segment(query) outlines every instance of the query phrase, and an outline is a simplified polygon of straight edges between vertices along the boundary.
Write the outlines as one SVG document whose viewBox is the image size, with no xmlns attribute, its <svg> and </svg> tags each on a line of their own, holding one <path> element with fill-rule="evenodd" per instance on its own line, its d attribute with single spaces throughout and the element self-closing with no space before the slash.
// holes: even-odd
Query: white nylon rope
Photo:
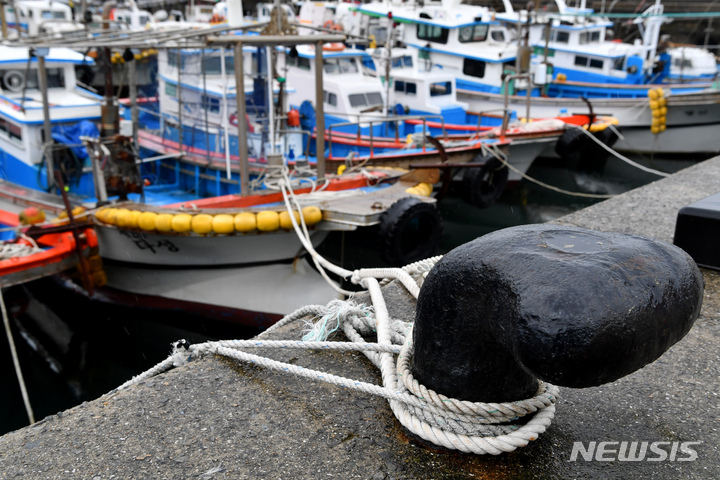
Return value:
<svg viewBox="0 0 720 480">
<path fill-rule="evenodd" d="M 514 402 L 496 403 L 469 402 L 448 398 L 419 384 L 410 371 L 410 361 L 413 353 L 412 323 L 390 318 L 377 278 L 394 279 L 412 283 L 411 294 L 418 290 L 424 276 L 440 258 L 436 257 L 396 269 L 371 269 L 352 271 L 350 276 L 368 289 L 373 306 L 356 305 L 353 301 L 334 300 L 326 306 L 314 305 L 304 307 L 289 315 L 255 339 L 208 342 L 187 347 L 177 344 L 171 357 L 120 386 L 117 390 L 125 389 L 173 367 L 181 365 L 197 357 L 219 355 L 282 372 L 379 396 L 388 399 L 392 410 L 402 425 L 418 436 L 437 445 L 469 453 L 494 455 L 512 451 L 536 439 L 547 427 L 554 416 L 558 388 L 542 382 L 534 398 Z M 348 351 L 361 351 L 381 370 L 382 386 L 334 375 L 329 373 L 279 361 L 244 351 L 252 348 L 307 349 Z M 265 334 L 309 316 L 318 320 L 309 326 L 310 340 L 265 340 Z M 342 330 L 350 341 L 326 341 L 329 327 Z M 377 343 L 365 338 L 377 334 Z M 340 269 L 323 259 L 318 261 Z M 530 419 L 524 423 L 518 419 Z"/>
</svg>

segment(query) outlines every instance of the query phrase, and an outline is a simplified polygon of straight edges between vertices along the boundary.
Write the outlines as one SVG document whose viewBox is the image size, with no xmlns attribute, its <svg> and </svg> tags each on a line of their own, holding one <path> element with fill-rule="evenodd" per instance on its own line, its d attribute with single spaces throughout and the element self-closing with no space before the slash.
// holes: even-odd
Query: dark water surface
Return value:
<svg viewBox="0 0 720 480">
<path fill-rule="evenodd" d="M 30 399 L 37 420 L 100 396 L 167 357 L 171 342 L 184 338 L 194 342 L 224 338 L 249 338 L 258 331 L 190 315 L 182 312 L 161 313 L 110 306 L 69 293 L 54 280 L 46 279 L 2 291 L 11 316 L 11 325 Z M 523 180 L 514 190 L 505 192 L 496 204 L 486 209 L 475 208 L 464 203 L 457 194 L 452 194 L 439 204 L 444 223 L 444 233 L 439 254 L 494 230 L 522 224 L 545 222 L 593 204 L 599 200 L 564 195 Z M 535 162 L 527 174 L 549 184 L 573 192 L 617 194 L 656 180 L 656 176 L 640 171 L 617 160 L 609 160 L 601 172 L 584 172 L 568 168 L 558 160 L 542 159 Z M 376 246 L 373 229 L 361 233 L 345 234 L 333 233 L 319 251 L 329 259 L 349 269 L 384 265 Z M 0 398 L 0 434 L 26 426 L 28 422 L 4 332 L 0 341 L 0 377 L 4 393 Z M 653 159 L 634 157 L 642 164 L 662 171 L 673 172 L 694 164 L 698 159 Z"/>
</svg>

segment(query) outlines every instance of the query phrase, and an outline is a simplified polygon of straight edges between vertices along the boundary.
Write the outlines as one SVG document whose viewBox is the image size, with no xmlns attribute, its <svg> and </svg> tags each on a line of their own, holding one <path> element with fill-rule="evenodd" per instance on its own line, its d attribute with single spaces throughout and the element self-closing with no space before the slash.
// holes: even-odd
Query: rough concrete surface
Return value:
<svg viewBox="0 0 720 480">
<path fill-rule="evenodd" d="M 688 335 L 657 361 L 611 384 L 585 389 L 562 388 L 555 420 L 546 432 L 527 447 L 495 457 L 450 452 L 421 442 L 407 433 L 394 418 L 384 399 L 217 358 L 197 360 L 123 391 L 84 404 L 0 438 L 0 478 L 176 479 L 265 478 L 458 479 L 462 478 L 571 479 L 625 478 L 712 479 L 720 478 L 720 360 L 718 344 L 720 337 L 720 274 L 703 269 L 706 285 L 702 314 Z M 560 219 L 556 223 L 610 231 L 633 233 L 671 241 L 677 209 L 720 190 L 720 157 L 702 163 L 663 180 Z M 702 442 L 691 447 L 698 453 L 695 461 L 679 462 L 689 455 L 678 452 L 674 461 L 637 462 L 569 460 L 574 441 L 587 442 Z M 359 353 L 268 351 L 275 358 L 365 381 L 379 382 L 379 374 Z M 392 316 L 412 319 L 413 306 L 406 296 L 390 287 Z M 300 326 L 281 328 L 274 337 L 298 338 Z"/>
</svg>

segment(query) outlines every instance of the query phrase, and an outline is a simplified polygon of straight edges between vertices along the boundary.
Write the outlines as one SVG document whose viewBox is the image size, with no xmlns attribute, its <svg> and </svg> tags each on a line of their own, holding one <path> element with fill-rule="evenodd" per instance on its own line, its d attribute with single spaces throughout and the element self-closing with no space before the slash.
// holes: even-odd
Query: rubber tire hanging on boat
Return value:
<svg viewBox="0 0 720 480">
<path fill-rule="evenodd" d="M 383 257 L 386 261 L 394 266 L 402 266 L 432 256 L 437 249 L 443 230 L 442 219 L 434 204 L 428 203 L 412 197 L 407 197 L 397 201 L 381 215 L 378 237 Z"/>
<path fill-rule="evenodd" d="M 484 156 L 478 155 L 473 159 L 472 163 L 478 163 L 483 165 L 476 168 L 468 168 L 464 170 L 462 181 L 462 189 L 464 200 L 472 205 L 482 208 L 487 207 L 495 203 L 506 188 L 509 173 L 507 166 L 503 165 L 499 160 L 492 156 Z"/>
</svg>

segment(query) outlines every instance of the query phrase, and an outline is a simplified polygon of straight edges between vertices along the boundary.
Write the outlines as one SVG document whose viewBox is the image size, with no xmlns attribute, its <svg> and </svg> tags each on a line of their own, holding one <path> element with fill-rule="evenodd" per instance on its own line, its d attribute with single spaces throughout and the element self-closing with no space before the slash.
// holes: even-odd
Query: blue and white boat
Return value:
<svg viewBox="0 0 720 480">
<path fill-rule="evenodd" d="M 527 12 L 499 14 L 491 12 L 485 7 L 464 5 L 452 0 L 440 3 L 406 4 L 388 2 L 358 6 L 357 12 L 376 17 L 387 17 L 390 13 L 394 21 L 403 23 L 403 43 L 418 50 L 428 63 L 439 66 L 457 76 L 459 101 L 466 102 L 472 111 L 486 111 L 501 108 L 505 101 L 501 76 L 516 73 L 515 60 L 521 51 L 519 65 L 527 70 L 527 74 L 510 82 L 510 108 L 522 112 L 527 102 L 528 87 L 532 98 L 532 116 L 543 118 L 569 113 L 588 113 L 588 104 L 581 97 L 588 97 L 595 112 L 618 118 L 623 136 L 617 146 L 621 149 L 648 152 L 662 151 L 672 153 L 701 152 L 717 152 L 720 148 L 710 133 L 716 130 L 720 121 L 720 90 L 709 83 L 663 83 L 652 73 L 657 67 L 655 50 L 661 18 L 654 9 L 647 17 L 651 22 L 646 29 L 646 45 L 631 45 L 605 41 L 604 32 L 608 22 L 583 18 L 574 23 L 564 20 L 565 16 L 576 14 L 569 8 L 554 23 L 549 37 L 547 59 L 542 38 L 543 26 L 530 22 L 536 51 L 543 51 L 530 62 L 531 47 L 519 48 L 504 24 L 522 24 L 527 18 Z M 651 130 L 654 118 L 647 92 L 663 88 L 667 101 L 665 119 L 666 130 L 659 134 Z M 548 72 L 547 62 L 561 69 L 558 79 L 557 70 Z M 698 141 L 686 142 L 689 133 Z"/>
<path fill-rule="evenodd" d="M 64 181 L 72 193 L 81 197 L 94 198 L 95 194 L 93 179 L 87 154 L 82 147 L 73 149 L 58 143 L 69 134 L 97 136 L 97 129 L 94 124 L 101 118 L 101 97 L 76 85 L 75 66 L 84 63 L 92 64 L 92 60 L 72 50 L 59 48 L 50 48 L 45 57 L 48 86 L 47 90 L 49 117 L 53 132 L 53 139 L 45 139 L 44 126 L 43 99 L 38 83 L 38 60 L 36 56 L 29 56 L 29 48 L 0 46 L 0 162 L 0 173 L 4 180 L 35 190 L 48 191 L 54 184 L 54 179 L 48 178 L 47 159 L 54 156 L 56 165 L 63 173 Z"/>
</svg>

